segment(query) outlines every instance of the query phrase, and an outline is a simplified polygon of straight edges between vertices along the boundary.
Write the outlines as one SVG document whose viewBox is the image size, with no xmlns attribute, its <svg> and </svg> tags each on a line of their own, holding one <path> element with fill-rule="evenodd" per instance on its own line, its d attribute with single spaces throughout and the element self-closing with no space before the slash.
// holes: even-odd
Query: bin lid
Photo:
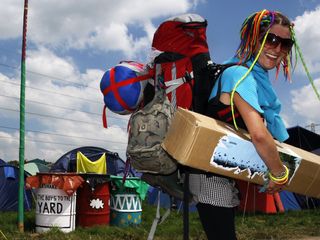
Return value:
<svg viewBox="0 0 320 240">
<path fill-rule="evenodd" d="M 65 191 L 69 196 L 73 195 L 74 193 L 77 189 L 84 181 L 82 177 L 75 173 L 37 173 L 37 175 L 35 176 L 27 177 L 26 182 L 26 188 L 30 189 L 31 188 L 40 188 L 45 185 L 52 185 L 56 187 L 57 189 L 61 189 Z"/>
<path fill-rule="evenodd" d="M 148 191 L 149 185 L 138 177 L 127 177 L 123 185 L 123 178 L 124 177 L 111 175 L 111 182 L 116 186 L 117 190 L 122 190 L 120 189 L 127 188 L 134 189 L 143 201 L 145 199 L 147 191 Z"/>
</svg>

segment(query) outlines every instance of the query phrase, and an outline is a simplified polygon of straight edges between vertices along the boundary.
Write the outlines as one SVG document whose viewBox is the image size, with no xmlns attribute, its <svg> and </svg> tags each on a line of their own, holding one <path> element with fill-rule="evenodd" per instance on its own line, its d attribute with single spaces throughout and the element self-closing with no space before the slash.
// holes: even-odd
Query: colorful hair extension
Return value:
<svg viewBox="0 0 320 240">
<path fill-rule="evenodd" d="M 259 38 L 261 33 L 260 31 L 261 25 L 265 25 L 268 26 L 267 31 L 271 27 L 274 21 L 274 12 L 271 12 L 267 10 L 263 10 L 261 11 L 253 14 L 246 19 L 242 25 L 242 27 L 240 33 L 240 37 L 241 41 L 236 54 L 239 58 L 240 59 L 240 63 L 248 61 L 254 54 L 256 52 L 258 45 Z"/>
<path fill-rule="evenodd" d="M 234 104 L 233 100 L 235 92 L 235 91 L 238 86 L 247 76 L 252 70 L 255 64 L 258 60 L 263 49 L 264 45 L 266 41 L 267 36 L 270 30 L 270 28 L 265 35 L 263 39 L 263 41 L 260 48 L 258 53 L 255 58 L 253 62 L 247 71 L 236 84 L 231 93 L 230 101 L 231 107 L 232 116 L 234 125 L 237 131 L 238 130 L 237 123 L 236 125 L 236 120 L 234 114 Z"/>
<path fill-rule="evenodd" d="M 280 64 L 282 65 L 284 74 L 285 80 L 289 80 L 287 81 L 291 82 L 291 74 L 294 70 L 297 64 L 296 58 L 297 60 L 296 40 L 294 39 L 293 24 L 291 24 L 290 27 L 290 32 L 291 38 L 294 42 L 295 63 L 293 69 L 292 66 L 292 60 L 293 52 L 294 51 L 290 50 L 287 55 L 282 61 Z M 281 65 L 277 66 L 277 70 L 276 79 L 278 78 L 279 70 L 280 70 L 280 66 Z"/>
<path fill-rule="evenodd" d="M 311 85 L 318 99 L 320 100 L 320 96 L 319 93 L 316 88 L 314 84 L 314 82 L 310 74 L 306 64 L 303 57 L 301 50 L 297 42 L 295 37 L 295 33 L 293 27 L 291 26 L 290 28 L 293 40 L 294 40 L 295 49 L 298 53 L 298 54 L 303 66 L 308 78 Z"/>
</svg>

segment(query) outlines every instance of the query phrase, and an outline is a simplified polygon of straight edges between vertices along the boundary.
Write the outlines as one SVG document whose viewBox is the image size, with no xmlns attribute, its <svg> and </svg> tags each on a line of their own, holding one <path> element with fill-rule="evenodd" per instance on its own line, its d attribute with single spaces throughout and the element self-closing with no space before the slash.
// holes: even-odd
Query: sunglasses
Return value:
<svg viewBox="0 0 320 240">
<path fill-rule="evenodd" d="M 281 51 L 284 52 L 289 52 L 291 49 L 294 43 L 294 42 L 292 39 L 288 38 L 282 38 L 272 33 L 268 33 L 265 44 L 273 48 L 275 48 L 279 46 L 280 43 L 281 45 Z M 262 42 L 263 38 L 261 41 Z"/>
</svg>

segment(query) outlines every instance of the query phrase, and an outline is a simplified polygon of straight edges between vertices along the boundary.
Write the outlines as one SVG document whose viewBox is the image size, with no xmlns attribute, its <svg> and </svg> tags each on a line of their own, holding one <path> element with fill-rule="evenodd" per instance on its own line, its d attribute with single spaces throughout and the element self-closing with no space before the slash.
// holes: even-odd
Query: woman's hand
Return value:
<svg viewBox="0 0 320 240">
<path fill-rule="evenodd" d="M 281 191 L 284 185 L 279 185 L 271 181 L 270 180 L 267 186 L 266 191 L 269 194 L 273 194 L 278 192 Z"/>
</svg>

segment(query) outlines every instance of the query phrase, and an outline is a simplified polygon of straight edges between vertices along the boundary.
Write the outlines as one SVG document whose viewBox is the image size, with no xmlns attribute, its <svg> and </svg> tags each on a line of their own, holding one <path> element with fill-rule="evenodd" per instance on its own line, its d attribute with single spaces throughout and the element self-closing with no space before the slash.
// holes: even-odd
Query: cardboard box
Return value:
<svg viewBox="0 0 320 240">
<path fill-rule="evenodd" d="M 186 110 L 179 108 L 175 114 L 171 125 L 162 145 L 167 152 L 181 164 L 205 171 L 214 173 L 233 178 L 247 181 L 258 184 L 263 185 L 266 178 L 264 171 L 250 171 L 251 166 L 245 167 L 222 165 L 217 162 L 217 151 L 223 149 L 225 152 L 224 156 L 229 154 L 231 158 L 237 158 L 242 159 L 241 154 L 246 157 L 247 162 L 257 162 L 262 161 L 256 152 L 248 134 L 244 131 L 237 131 L 231 126 L 223 122 Z M 285 189 L 297 193 L 312 197 L 320 198 L 320 156 L 314 154 L 292 146 L 275 141 L 281 157 L 286 164 L 290 164 L 291 168 L 289 181 Z M 225 144 L 226 140 L 230 142 Z"/>
</svg>

